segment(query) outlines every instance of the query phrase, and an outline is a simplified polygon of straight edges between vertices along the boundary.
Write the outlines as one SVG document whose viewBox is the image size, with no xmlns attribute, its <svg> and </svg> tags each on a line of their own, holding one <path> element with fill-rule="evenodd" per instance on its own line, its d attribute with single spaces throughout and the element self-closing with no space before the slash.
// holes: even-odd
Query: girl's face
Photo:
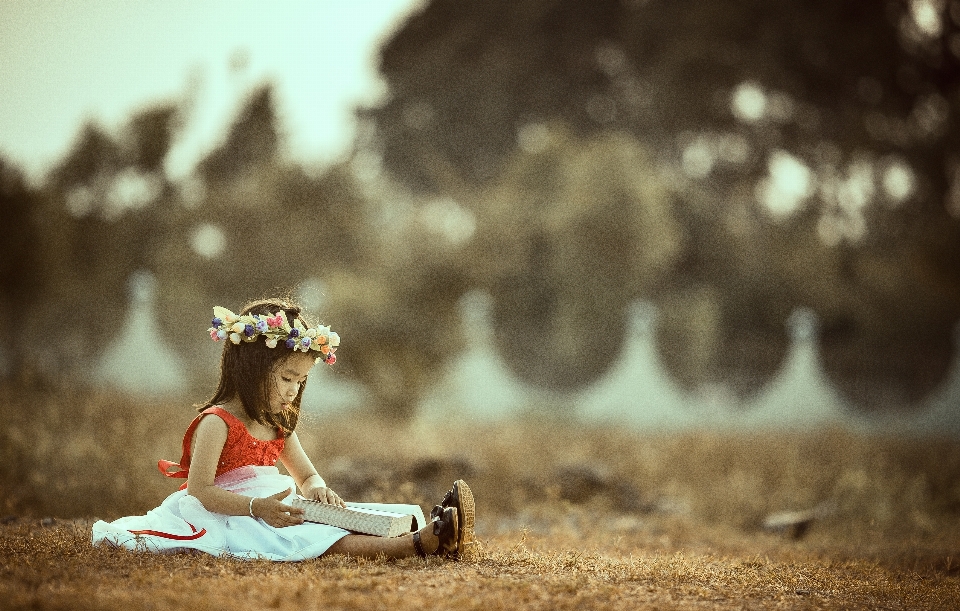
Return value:
<svg viewBox="0 0 960 611">
<path fill-rule="evenodd" d="M 271 413 L 278 413 L 283 410 L 291 407 L 315 362 L 315 357 L 307 353 L 296 352 L 278 362 L 271 374 L 274 391 L 271 395 L 270 403 L 268 408 Z"/>
</svg>

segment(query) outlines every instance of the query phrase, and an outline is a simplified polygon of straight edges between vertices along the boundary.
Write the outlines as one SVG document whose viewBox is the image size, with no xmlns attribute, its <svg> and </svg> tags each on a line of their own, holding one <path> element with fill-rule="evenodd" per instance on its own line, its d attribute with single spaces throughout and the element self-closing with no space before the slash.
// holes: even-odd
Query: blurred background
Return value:
<svg viewBox="0 0 960 611">
<path fill-rule="evenodd" d="M 215 388 L 219 349 L 205 334 L 214 304 L 236 309 L 247 300 L 287 290 L 344 338 L 336 367 L 316 372 L 304 405 L 316 415 L 368 415 L 400 426 L 448 418 L 498 421 L 523 414 L 654 431 L 843 428 L 900 434 L 960 434 L 960 126 L 960 0 L 894 0 L 872 3 L 657 0 L 402 0 L 338 3 L 167 2 L 148 6 L 75 0 L 48 4 L 5 2 L 0 9 L 0 199 L 4 221 L 0 273 L 0 370 L 7 411 L 27 411 L 38 396 L 51 397 L 51 415 L 84 393 L 116 392 L 131 403 L 178 405 L 186 418 Z M 23 447 L 24 431 L 7 424 L 9 447 Z"/>
</svg>

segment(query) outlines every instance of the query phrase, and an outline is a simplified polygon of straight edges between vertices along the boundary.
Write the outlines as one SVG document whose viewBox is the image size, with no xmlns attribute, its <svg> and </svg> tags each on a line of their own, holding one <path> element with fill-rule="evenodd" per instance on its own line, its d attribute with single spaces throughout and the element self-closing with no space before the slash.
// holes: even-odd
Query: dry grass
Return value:
<svg viewBox="0 0 960 611">
<path fill-rule="evenodd" d="M 0 526 L 0 609 L 254 608 L 391 609 L 567 609 L 643 608 L 960 609 L 960 443 L 950 440 L 869 437 L 841 431 L 728 435 L 697 433 L 651 436 L 534 418 L 500 426 L 460 423 L 441 432 L 429 426 L 401 427 L 355 418 L 307 419 L 301 426 L 305 445 L 326 478 L 349 499 L 416 501 L 429 508 L 456 477 L 463 474 L 477 493 L 481 557 L 475 563 L 449 563 L 436 560 L 366 561 L 336 557 L 291 564 L 213 558 L 205 555 L 158 555 L 92 547 L 89 542 L 93 516 L 110 519 L 151 509 L 179 484 L 156 473 L 155 458 L 178 459 L 181 433 L 193 415 L 189 406 L 129 402 L 99 394 L 38 389 L 25 392 L 0 389 L 0 510 L 6 516 Z M 758 525 L 769 512 L 818 506 L 830 509 L 799 539 L 762 531 Z"/>
</svg>

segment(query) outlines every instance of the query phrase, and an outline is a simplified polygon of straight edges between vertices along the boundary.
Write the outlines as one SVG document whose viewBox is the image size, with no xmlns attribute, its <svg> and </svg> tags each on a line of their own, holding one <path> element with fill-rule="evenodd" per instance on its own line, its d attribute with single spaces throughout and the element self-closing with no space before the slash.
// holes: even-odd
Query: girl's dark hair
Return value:
<svg viewBox="0 0 960 611">
<path fill-rule="evenodd" d="M 219 385 L 215 393 L 198 411 L 214 406 L 218 406 L 238 398 L 248 416 L 260 424 L 279 429 L 284 437 L 288 437 L 295 429 L 299 418 L 301 399 L 306 383 L 301 385 L 298 395 L 292 403 L 292 407 L 276 414 L 264 409 L 270 402 L 274 382 L 271 374 L 280 363 L 295 353 L 281 344 L 271 350 L 261 338 L 254 341 L 235 344 L 228 340 L 224 344 L 221 360 Z M 245 305 L 239 314 L 274 315 L 282 309 L 290 323 L 299 318 L 305 327 L 311 327 L 301 314 L 301 308 L 288 300 L 275 298 L 255 301 Z"/>
</svg>

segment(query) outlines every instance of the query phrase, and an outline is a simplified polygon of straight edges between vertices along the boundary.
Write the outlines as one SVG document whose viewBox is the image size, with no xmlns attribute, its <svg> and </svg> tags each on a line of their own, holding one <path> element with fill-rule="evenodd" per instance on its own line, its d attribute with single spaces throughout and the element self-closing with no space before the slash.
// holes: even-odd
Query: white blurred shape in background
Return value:
<svg viewBox="0 0 960 611">
<path fill-rule="evenodd" d="M 185 390 L 185 373 L 180 358 L 164 341 L 164 335 L 155 318 L 155 304 L 156 282 L 152 274 L 145 271 L 137 271 L 129 278 L 130 305 L 125 324 L 119 335 L 107 349 L 96 367 L 95 376 L 109 386 L 143 396 L 160 397 L 176 395 Z"/>
<path fill-rule="evenodd" d="M 731 109 L 735 117 L 742 122 L 747 123 L 755 123 L 763 118 L 767 109 L 768 99 L 762 88 L 757 83 L 751 82 L 744 82 L 735 88 L 732 95 L 731 104 Z"/>
<path fill-rule="evenodd" d="M 771 154 L 768 163 L 768 177 L 762 180 L 758 186 L 758 198 L 775 218 L 785 218 L 796 212 L 813 191 L 814 181 L 814 176 L 811 170 L 802 162 L 787 152 L 778 150 Z"/>
<path fill-rule="evenodd" d="M 204 258 L 209 259 L 214 259 L 220 256 L 226 248 L 226 237 L 224 231 L 217 225 L 209 223 L 202 223 L 193 229 L 190 236 L 190 245 L 194 252 Z"/>
</svg>

